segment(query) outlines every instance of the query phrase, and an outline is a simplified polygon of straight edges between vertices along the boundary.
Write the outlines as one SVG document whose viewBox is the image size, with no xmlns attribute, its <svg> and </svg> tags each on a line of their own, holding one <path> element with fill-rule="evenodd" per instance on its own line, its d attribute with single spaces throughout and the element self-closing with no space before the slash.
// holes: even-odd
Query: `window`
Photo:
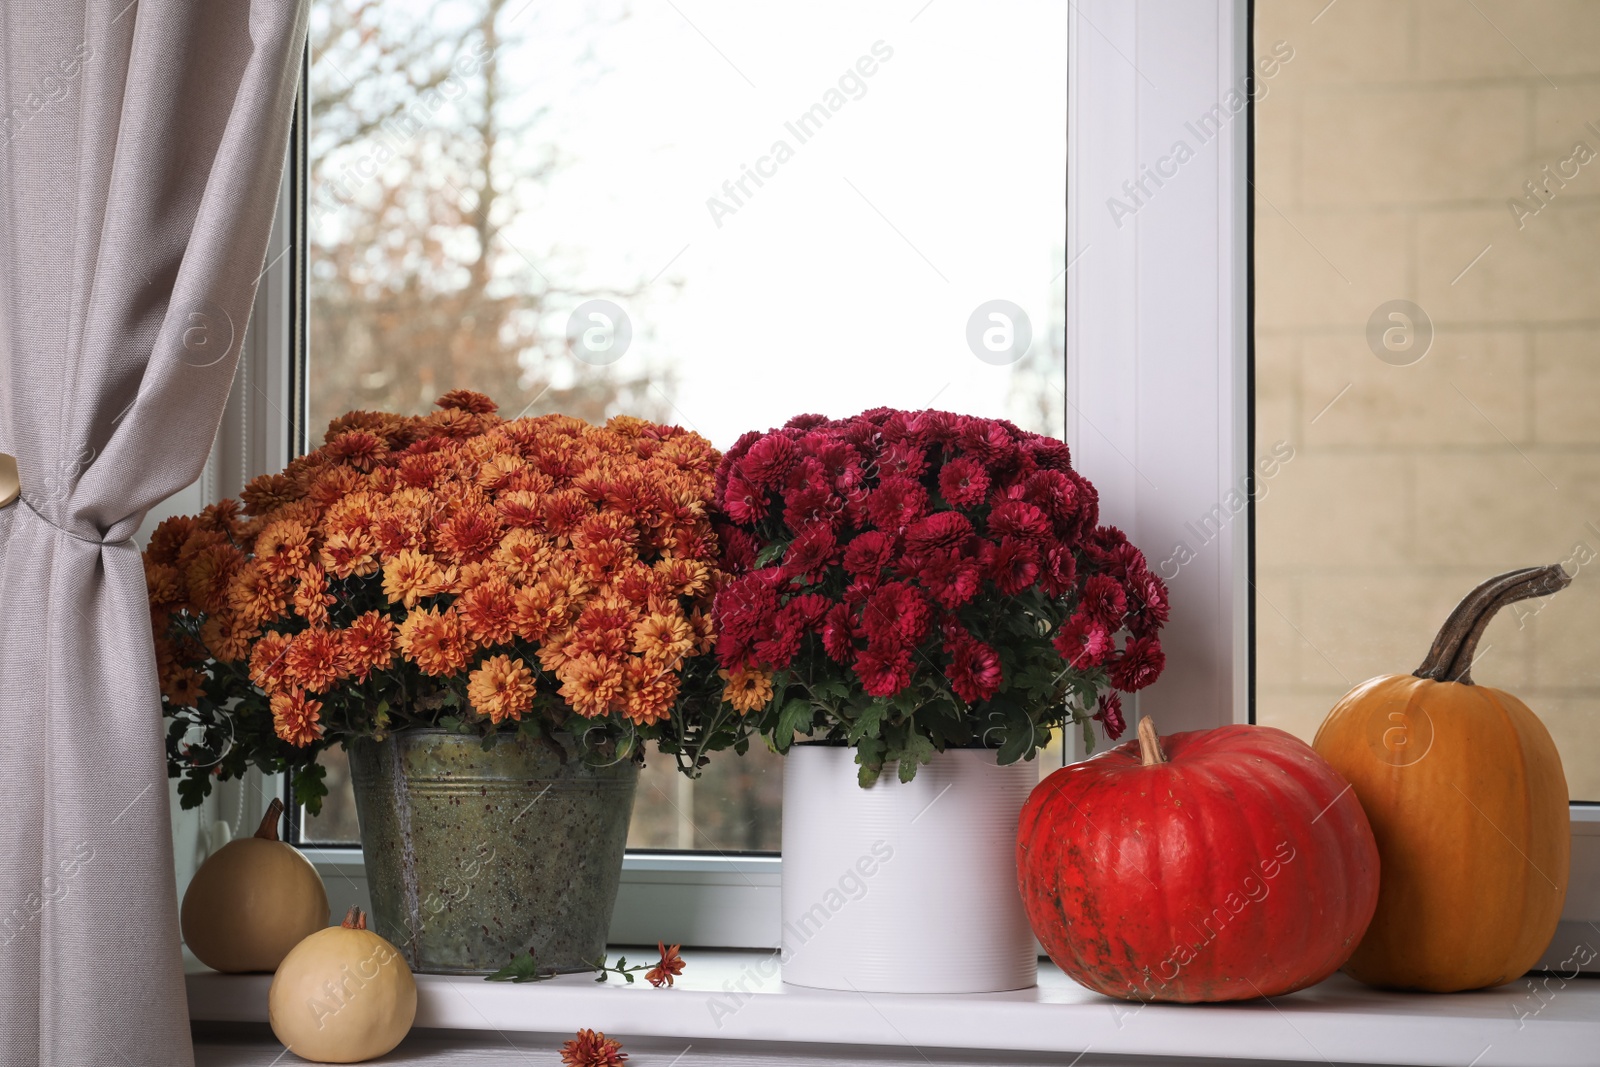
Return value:
<svg viewBox="0 0 1600 1067">
<path fill-rule="evenodd" d="M 1560 510 L 1593 497 L 1582 405 L 1594 386 L 1579 353 L 1594 324 L 1580 297 L 1591 203 L 1586 161 L 1572 178 L 1568 135 L 1600 150 L 1586 47 L 1593 33 L 1563 5 L 1405 5 L 1295 3 L 1237 0 L 1161 6 L 1079 0 L 1065 12 L 1020 4 L 982 15 L 936 2 L 882 20 L 821 5 L 793 17 L 840 47 L 784 48 L 797 27 L 737 8 L 679 4 L 685 15 L 538 5 L 540 50 L 569 49 L 568 88 L 523 100 L 526 131 L 560 121 L 548 143 L 589 146 L 609 115 L 648 129 L 628 152 L 567 153 L 548 170 L 503 147 L 492 208 L 510 218 L 480 291 L 515 326 L 532 307 L 539 325 L 500 401 L 602 416 L 612 403 L 682 418 L 711 435 L 775 423 L 803 405 L 848 412 L 876 403 L 938 403 L 1005 415 L 1049 432 L 1062 410 L 1040 407 L 1037 422 L 1009 404 L 1055 404 L 1067 348 L 1066 437 L 1109 514 L 1150 554 L 1174 590 L 1167 673 L 1130 707 L 1172 732 L 1258 718 L 1307 735 L 1350 679 L 1406 667 L 1453 600 L 1477 579 L 1527 557 L 1510 538 L 1556 530 L 1535 561 L 1568 560 L 1580 541 L 1600 549 L 1600 514 Z M 309 375 L 314 427 L 343 405 L 419 407 L 458 379 L 438 348 L 448 278 L 466 286 L 477 247 L 472 131 L 391 140 L 421 158 L 448 157 L 457 191 L 412 182 L 407 162 L 343 185 L 388 122 L 427 96 L 395 65 L 472 54 L 469 8 L 439 4 L 436 20 L 393 0 L 361 8 L 379 42 L 376 74 L 346 57 L 370 118 L 323 131 L 305 196 L 332 195 L 306 216 L 312 235 L 313 307 L 343 332 L 314 325 Z M 1584 574 L 1523 624 L 1514 613 L 1491 629 L 1484 672 L 1529 697 L 1562 744 L 1575 799 L 1597 796 L 1582 731 L 1592 669 L 1575 642 L 1594 603 Z M 283 336 L 293 329 L 284 208 L 230 414 L 206 495 L 233 493 L 228 471 L 275 469 L 294 384 Z M 736 784 L 657 779 L 677 809 L 654 808 L 639 847 L 747 849 L 751 825 L 775 825 L 775 771 L 726 758 L 713 770 L 749 776 Z M 706 206 L 880 39 L 896 51 L 781 167 L 725 215 Z M 1009 367 L 974 366 L 962 346 L 971 288 L 1018 303 L 1049 347 Z M 686 944 L 772 944 L 776 861 L 735 860 L 724 883 L 766 893 L 764 905 L 695 900 L 717 929 L 685 924 Z M 634 336 L 614 366 L 573 360 L 562 342 L 577 298 L 596 295 L 626 308 Z M 1437 334 L 1413 366 L 1383 364 L 1363 340 L 1374 309 L 1392 298 L 1420 304 Z M 1575 803 L 1571 922 L 1600 921 L 1600 807 Z M 1048 293 L 1017 298 L 1000 272 L 1034 253 L 1049 258 Z M 354 843 L 354 818 L 336 795 L 308 837 Z M 383 194 L 393 211 L 424 205 L 446 221 L 390 227 L 361 198 Z M 482 71 L 439 95 L 438 116 L 469 114 Z M 739 270 L 773 280 L 750 306 L 725 300 Z M 1360 620 L 1328 632 L 1312 608 L 1335 598 Z M 405 334 L 394 324 L 416 307 L 433 308 L 432 333 Z M 1313 142 L 1332 128 L 1370 150 L 1341 156 Z M 1311 493 L 1340 501 L 1313 527 L 1297 516 Z M 320 60 L 311 74 L 320 94 L 350 87 Z M 1281 439 L 1297 450 L 1268 477 L 1257 465 Z M 666 881 L 701 862 L 690 856 L 649 861 Z M 1477 500 L 1465 522 L 1432 517 L 1464 494 Z M 405 256 L 376 247 L 409 227 L 419 244 Z M 1348 488 L 1366 463 L 1389 479 L 1363 493 Z M 1505 92 L 1524 101 L 1522 133 L 1509 135 Z M 1457 480 L 1452 494 L 1418 477 L 1433 463 Z M 330 41 L 337 11 L 318 3 L 316 40 Z M 918 275 L 927 289 L 909 296 L 878 281 Z M 1487 226 L 1450 272 L 1433 264 Z M 1253 384 L 1250 246 L 1257 254 Z M 1374 556 L 1340 556 L 1348 538 L 1362 538 Z M 1483 153 L 1472 139 L 1492 119 L 1499 131 Z M 512 8 L 501 25 L 508 42 L 525 30 Z M 1251 191 L 1250 86 L 1258 125 Z M 688 208 L 664 191 L 693 187 Z M 976 203 L 994 225 L 971 228 Z M 428 44 L 447 30 L 465 45 Z"/>
<path fill-rule="evenodd" d="M 467 387 L 491 394 L 505 414 L 563 412 L 596 420 L 621 412 L 682 424 L 726 448 L 746 429 L 772 427 L 805 410 L 843 417 L 879 405 L 939 407 L 1010 418 L 1026 428 L 1060 436 L 1064 426 L 1066 7 L 1040 0 L 983 9 L 960 5 L 882 10 L 836 0 L 791 10 L 719 0 L 676 5 L 505 0 L 355 4 L 327 0 L 313 4 L 307 187 L 310 445 L 332 417 L 354 407 L 422 412 L 444 390 Z M 630 844 L 637 848 L 777 851 L 781 761 L 756 747 L 747 758 L 722 757 L 695 783 L 653 759 L 641 781 Z M 304 841 L 353 843 L 359 840 L 342 755 L 331 753 L 325 813 L 303 824 Z"/>
<path fill-rule="evenodd" d="M 1595 12 L 1585 5 L 1490 3 L 1332 6 L 1309 24 L 1301 5 L 1273 2 L 1256 5 L 1255 50 L 1284 60 L 1258 103 L 1256 133 L 1256 452 L 1277 458 L 1257 497 L 1257 719 L 1309 738 L 1330 707 L 1349 687 L 1374 675 L 1415 669 L 1454 602 L 1485 577 L 1517 567 L 1563 561 L 1574 583 L 1557 597 L 1513 605 L 1493 621 L 1479 645 L 1474 677 L 1524 698 L 1557 737 L 1572 799 L 1600 801 L 1600 672 L 1593 649 L 1600 608 L 1600 423 L 1595 418 L 1600 302 L 1592 282 L 1600 262 L 1600 145 Z"/>
</svg>

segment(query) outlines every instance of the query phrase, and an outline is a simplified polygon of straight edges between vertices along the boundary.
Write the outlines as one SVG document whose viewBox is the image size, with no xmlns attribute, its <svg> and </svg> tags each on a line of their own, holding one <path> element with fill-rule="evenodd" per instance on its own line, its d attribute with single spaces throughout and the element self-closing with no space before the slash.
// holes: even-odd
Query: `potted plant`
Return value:
<svg viewBox="0 0 1600 1067">
<path fill-rule="evenodd" d="M 455 390 L 427 417 L 353 412 L 331 423 L 324 446 L 247 485 L 241 497 L 161 524 L 144 553 L 162 690 L 169 717 L 169 766 L 185 806 L 199 804 L 214 777 L 292 770 L 297 799 L 315 813 L 325 790 L 317 753 L 342 743 L 350 756 L 376 928 L 419 971 L 488 974 L 531 947 L 542 970 L 581 970 L 602 955 L 620 873 L 638 767 L 652 743 L 692 774 L 735 735 L 717 701 L 710 609 L 720 574 L 709 512 L 717 454 L 704 439 L 682 430 L 619 416 L 600 428 L 562 415 L 503 420 L 486 396 Z"/>
<path fill-rule="evenodd" d="M 1000 421 L 939 412 L 878 409 L 839 422 L 806 415 L 770 432 L 746 434 L 722 459 L 716 481 L 725 583 L 714 605 L 725 700 L 786 759 L 784 791 L 783 970 L 785 982 L 821 987 L 900 992 L 981 992 L 1033 985 L 1036 956 L 1017 886 L 1013 849 L 1018 813 L 1037 776 L 1030 761 L 1058 728 L 1080 723 L 1092 748 L 1094 720 L 1114 739 L 1124 729 L 1119 693 L 1152 683 L 1165 665 L 1157 634 L 1168 612 L 1166 588 L 1119 529 L 1098 524 L 1097 493 L 1070 465 L 1067 446 Z"/>
</svg>

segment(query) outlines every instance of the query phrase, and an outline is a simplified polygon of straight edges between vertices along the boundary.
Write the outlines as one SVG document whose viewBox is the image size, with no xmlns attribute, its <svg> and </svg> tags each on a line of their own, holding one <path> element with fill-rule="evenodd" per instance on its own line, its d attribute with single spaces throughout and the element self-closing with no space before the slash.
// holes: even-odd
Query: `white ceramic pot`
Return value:
<svg viewBox="0 0 1600 1067">
<path fill-rule="evenodd" d="M 1030 762 L 1001 767 L 990 750 L 952 750 L 939 754 L 908 783 L 899 782 L 892 764 L 872 788 L 859 787 L 853 748 L 799 743 L 785 757 L 783 802 L 782 979 L 787 984 L 830 989 L 906 993 L 981 993 L 1026 988 L 1036 983 L 1037 955 L 1019 893 L 1015 865 L 1015 837 L 1020 809 L 1037 780 L 1037 766 Z"/>
</svg>

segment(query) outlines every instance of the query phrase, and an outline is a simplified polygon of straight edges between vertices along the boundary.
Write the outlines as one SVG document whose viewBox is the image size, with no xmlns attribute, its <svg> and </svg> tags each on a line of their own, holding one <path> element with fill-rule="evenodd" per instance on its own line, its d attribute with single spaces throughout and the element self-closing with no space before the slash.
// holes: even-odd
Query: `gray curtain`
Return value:
<svg viewBox="0 0 1600 1067">
<path fill-rule="evenodd" d="M 306 4 L 297 0 L 0 0 L 0 451 L 17 457 L 23 500 L 0 511 L 0 1065 L 177 1067 L 192 1063 L 179 945 L 160 714 L 144 579 L 133 534 L 147 509 L 198 477 L 220 420 L 267 246 L 305 35 Z"/>
</svg>

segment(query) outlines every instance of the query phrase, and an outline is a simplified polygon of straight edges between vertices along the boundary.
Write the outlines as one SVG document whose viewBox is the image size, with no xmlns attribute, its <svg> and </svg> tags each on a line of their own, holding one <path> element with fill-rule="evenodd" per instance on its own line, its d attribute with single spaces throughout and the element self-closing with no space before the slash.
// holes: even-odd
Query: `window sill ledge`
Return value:
<svg viewBox="0 0 1600 1067">
<path fill-rule="evenodd" d="M 1540 978 L 1543 1001 L 1522 981 L 1496 990 L 1450 995 L 1407 995 L 1376 992 L 1339 975 L 1307 991 L 1265 1002 L 1197 1006 L 1124 1004 L 1088 992 L 1046 963 L 1033 990 L 973 996 L 853 994 L 788 987 L 759 973 L 773 954 L 750 951 L 697 951 L 688 954 L 689 969 L 672 991 L 571 975 L 538 984 L 495 984 L 475 978 L 420 975 L 417 1028 L 568 1035 L 580 1026 L 622 1037 L 667 1039 L 704 1045 L 726 1041 L 782 1048 L 829 1045 L 1031 1053 L 1093 1053 L 1098 1057 L 1138 1056 L 1488 1067 L 1589 1067 L 1600 1044 L 1600 980 Z M 270 975 L 227 976 L 200 970 L 187 976 L 190 1013 L 196 1023 L 265 1023 Z M 653 949 L 629 953 L 642 960 L 653 956 Z M 742 980 L 749 993 L 729 992 Z"/>
</svg>

